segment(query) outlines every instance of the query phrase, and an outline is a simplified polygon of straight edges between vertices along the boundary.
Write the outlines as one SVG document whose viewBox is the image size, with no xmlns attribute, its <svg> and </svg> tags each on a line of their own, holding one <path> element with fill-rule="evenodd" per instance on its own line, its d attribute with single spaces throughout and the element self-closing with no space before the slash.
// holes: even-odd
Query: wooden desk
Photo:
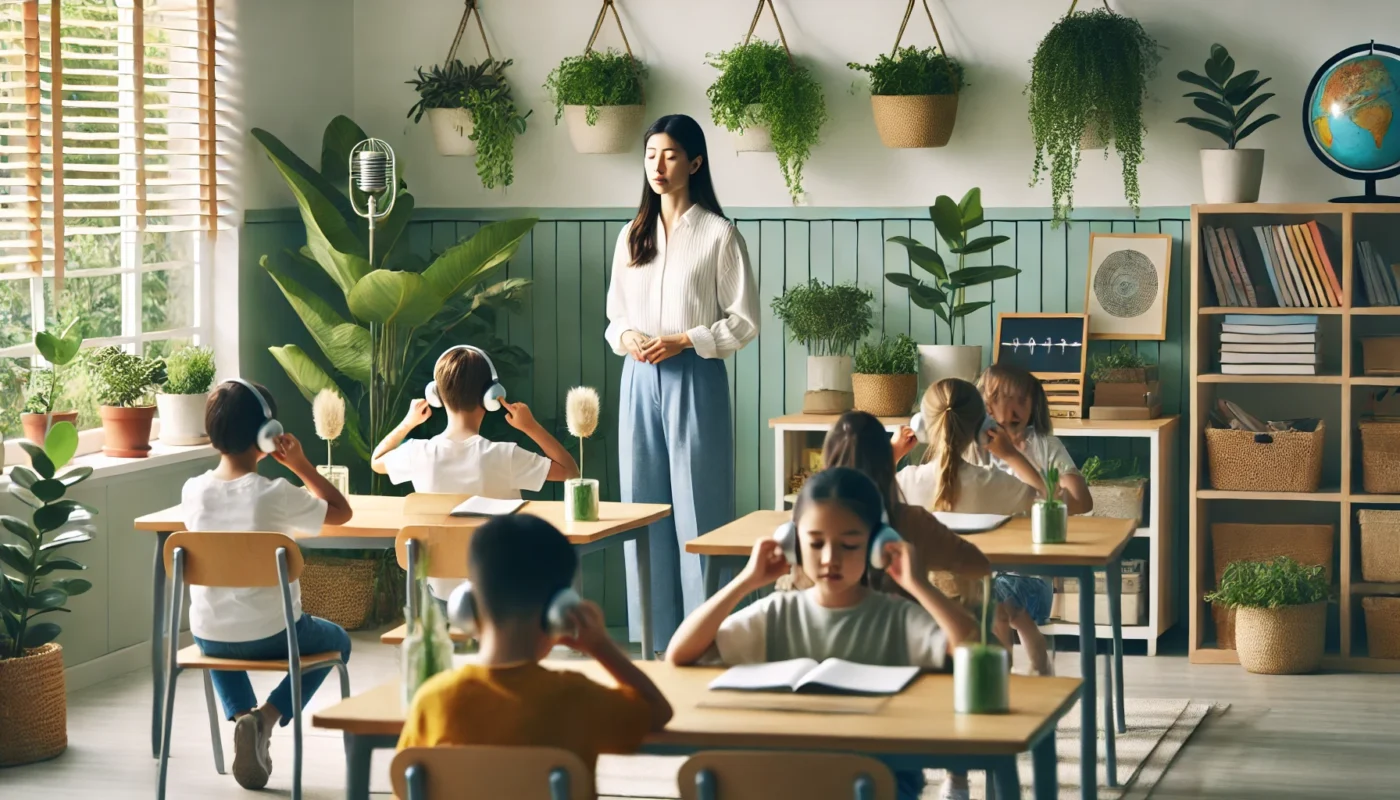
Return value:
<svg viewBox="0 0 1400 800">
<path fill-rule="evenodd" d="M 1133 520 L 1090 517 L 1069 517 L 1068 542 L 1055 545 L 1038 545 L 1032 542 L 1029 518 L 1014 518 L 996 530 L 967 536 L 999 570 L 1039 575 L 1076 577 L 1080 582 L 1079 611 L 1080 663 L 1086 701 L 1082 705 L 1081 775 L 1086 799 L 1096 797 L 1097 725 L 1093 698 L 1098 697 L 1094 664 L 1095 647 L 1094 572 L 1101 569 L 1106 575 L 1113 653 L 1104 655 L 1110 683 L 1103 695 L 1106 751 L 1110 786 L 1116 775 L 1116 733 L 1126 732 L 1122 662 L 1121 589 L 1121 556 L 1135 530 Z M 792 516 L 786 511 L 756 511 L 686 543 L 686 551 L 711 556 L 705 574 L 707 594 L 717 592 L 720 563 L 715 558 L 734 560 L 748 557 L 756 540 L 771 535 L 777 526 Z"/>
<path fill-rule="evenodd" d="M 783 749 L 853 752 L 879 757 L 897 769 L 941 768 L 989 770 L 1005 780 L 1016 781 L 1016 755 L 1028 751 L 1034 753 L 1036 798 L 1058 797 L 1054 740 L 1056 723 L 1080 696 L 1080 680 L 1011 676 L 1012 713 L 1002 715 L 958 715 L 953 712 L 952 675 L 927 674 L 871 714 L 834 714 L 702 707 L 708 684 L 722 668 L 675 667 L 663 662 L 648 662 L 637 665 L 655 681 L 676 712 L 666 729 L 649 737 L 642 752 L 677 755 L 708 749 Z M 361 800 L 368 795 L 370 755 L 375 747 L 395 747 L 404 719 L 398 682 L 389 682 L 312 714 L 313 726 L 342 731 L 347 745 L 347 798 Z M 593 660 L 545 661 L 549 668 L 578 671 L 599 682 L 613 686 L 614 682 Z"/>
<path fill-rule="evenodd" d="M 670 515 L 670 506 L 661 504 L 600 503 L 599 520 L 594 522 L 570 522 L 566 520 L 564 503 L 555 501 L 530 501 L 516 513 L 532 514 L 548 521 L 561 531 L 581 556 L 634 540 L 637 544 L 639 578 L 641 582 L 642 629 L 644 641 L 650 641 L 651 619 L 650 608 L 649 539 L 645 534 L 647 525 Z M 379 540 L 392 540 L 401 528 L 407 525 L 426 525 L 478 527 L 489 518 L 479 517 L 452 517 L 445 508 L 436 513 L 405 513 L 405 497 L 349 495 L 348 499 L 353 511 L 352 519 L 344 525 L 326 525 L 319 534 L 294 537 L 304 541 L 335 540 L 338 546 L 355 548 L 357 539 L 373 547 L 380 547 Z M 164 621 L 166 597 L 166 576 L 162 551 L 169 534 L 185 530 L 180 506 L 176 506 L 136 519 L 135 530 L 155 533 L 151 651 L 152 675 L 152 753 L 157 758 L 160 750 L 161 706 L 164 687 Z M 649 648 L 643 647 L 644 657 L 651 657 Z"/>
</svg>

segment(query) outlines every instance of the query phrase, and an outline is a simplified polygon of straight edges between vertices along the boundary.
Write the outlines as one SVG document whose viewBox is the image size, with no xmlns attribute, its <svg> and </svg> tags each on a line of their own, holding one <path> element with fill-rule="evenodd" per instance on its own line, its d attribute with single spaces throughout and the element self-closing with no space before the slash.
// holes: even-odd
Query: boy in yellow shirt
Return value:
<svg viewBox="0 0 1400 800">
<path fill-rule="evenodd" d="M 556 593 L 571 586 L 578 559 L 565 537 L 546 521 L 525 514 L 493 518 L 474 534 L 470 547 L 468 569 L 475 599 L 480 648 L 477 663 L 434 676 L 416 693 L 397 747 L 448 745 L 546 746 L 570 750 L 593 768 L 599 753 L 624 754 L 636 751 L 648 733 L 661 730 L 672 717 L 672 708 L 655 685 L 608 636 L 600 607 L 585 600 L 571 615 L 573 634 L 557 638 L 546 632 L 544 620 L 547 606 Z M 538 663 L 559 642 L 597 659 L 619 684 L 617 688 L 604 687 L 579 674 L 546 669 Z"/>
</svg>

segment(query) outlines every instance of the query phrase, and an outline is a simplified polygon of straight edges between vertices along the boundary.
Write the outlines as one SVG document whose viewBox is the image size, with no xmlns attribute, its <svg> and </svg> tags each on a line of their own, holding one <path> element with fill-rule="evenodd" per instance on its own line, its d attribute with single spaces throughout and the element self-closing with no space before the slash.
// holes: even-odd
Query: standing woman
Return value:
<svg viewBox="0 0 1400 800">
<path fill-rule="evenodd" d="M 714 192 L 703 131 L 695 120 L 682 114 L 660 117 L 645 133 L 645 176 L 640 205 L 635 218 L 619 233 L 608 294 L 606 339 L 616 354 L 626 356 L 621 381 L 619 440 L 621 493 L 623 502 L 671 503 L 673 515 L 649 527 L 653 641 L 641 645 L 661 652 L 686 614 L 705 601 L 700 556 L 683 552 L 685 542 L 735 519 L 734 453 L 730 395 L 724 358 L 744 347 L 759 332 L 757 289 L 742 236 L 724 215 Z M 640 597 L 635 545 L 629 542 L 626 549 L 630 633 L 640 640 Z"/>
</svg>

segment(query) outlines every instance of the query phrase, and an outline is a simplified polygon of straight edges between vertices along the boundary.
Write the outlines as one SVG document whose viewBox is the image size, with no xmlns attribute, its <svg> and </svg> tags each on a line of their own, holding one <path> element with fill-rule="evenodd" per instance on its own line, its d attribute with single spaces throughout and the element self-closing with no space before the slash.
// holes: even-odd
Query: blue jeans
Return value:
<svg viewBox="0 0 1400 800">
<path fill-rule="evenodd" d="M 344 662 L 348 663 L 351 646 L 350 638 L 344 629 L 334 623 L 303 613 L 295 625 L 299 650 L 302 656 L 338 650 Z M 264 639 L 242 642 L 222 642 L 194 638 L 203 654 L 209 657 L 250 660 L 282 660 L 288 657 L 287 636 L 285 630 Z M 214 670 L 210 677 L 227 719 L 232 720 L 237 714 L 254 709 L 258 704 L 247 672 Z M 290 674 L 270 693 L 269 703 L 281 713 L 281 724 L 285 726 L 297 710 L 292 708 Z M 303 669 L 301 687 L 304 707 L 333 668 L 328 666 L 312 670 Z"/>
<path fill-rule="evenodd" d="M 993 594 L 997 602 L 1025 610 L 1037 625 L 1044 625 L 1048 620 L 1053 598 L 1049 581 L 1043 578 L 1012 573 L 997 573 L 993 579 Z"/>
</svg>

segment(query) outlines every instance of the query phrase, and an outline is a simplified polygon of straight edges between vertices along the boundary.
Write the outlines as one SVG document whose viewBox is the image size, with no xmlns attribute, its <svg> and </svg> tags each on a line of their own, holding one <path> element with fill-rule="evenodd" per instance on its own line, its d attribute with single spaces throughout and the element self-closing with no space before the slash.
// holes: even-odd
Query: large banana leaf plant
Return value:
<svg viewBox="0 0 1400 800">
<path fill-rule="evenodd" d="M 522 219 L 492 223 L 438 255 L 430 264 L 407 251 L 400 240 L 415 206 L 404 181 L 391 215 L 376 224 L 374 260 L 367 251 L 367 222 L 354 213 L 346 188 L 350 148 L 367 136 L 352 120 L 338 115 L 324 131 L 320 170 L 309 165 L 269 132 L 256 128 L 252 132 L 294 193 L 306 231 L 307 246 L 263 256 L 260 263 L 280 289 L 321 352 L 317 357 L 295 344 L 270 347 L 270 351 L 308 403 L 323 389 L 335 391 L 346 399 L 346 429 L 351 448 L 367 462 L 374 443 L 387 434 L 430 377 L 433 360 L 447 345 L 469 342 L 489 351 L 505 375 L 529 361 L 528 354 L 495 338 L 494 310 L 518 308 L 530 282 L 521 278 L 486 282 L 495 270 L 509 260 L 538 220 Z M 339 296 L 319 294 L 307 286 L 315 271 L 323 271 L 339 290 Z"/>
</svg>

